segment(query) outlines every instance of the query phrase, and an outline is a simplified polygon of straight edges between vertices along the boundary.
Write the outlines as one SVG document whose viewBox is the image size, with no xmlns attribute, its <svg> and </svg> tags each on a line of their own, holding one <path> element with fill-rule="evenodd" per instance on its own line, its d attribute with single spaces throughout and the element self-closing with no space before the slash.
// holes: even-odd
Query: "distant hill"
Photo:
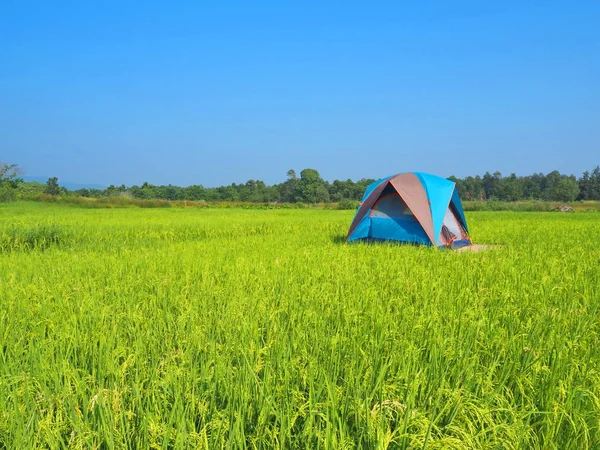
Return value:
<svg viewBox="0 0 600 450">
<path fill-rule="evenodd" d="M 87 184 L 77 183 L 69 181 L 64 181 L 59 178 L 58 182 L 60 186 L 62 186 L 70 190 L 76 190 L 85 188 L 90 189 L 100 189 L 102 190 L 106 188 L 106 186 L 98 184 Z M 33 176 L 24 176 L 23 180 L 27 182 L 38 182 L 44 184 L 46 183 L 49 177 Z"/>
</svg>

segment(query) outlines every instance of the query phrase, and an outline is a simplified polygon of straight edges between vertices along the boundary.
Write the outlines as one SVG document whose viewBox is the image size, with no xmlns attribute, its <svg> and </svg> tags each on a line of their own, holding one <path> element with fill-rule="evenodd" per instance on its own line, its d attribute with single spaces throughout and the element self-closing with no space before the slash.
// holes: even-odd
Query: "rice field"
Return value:
<svg viewBox="0 0 600 450">
<path fill-rule="evenodd" d="M 0 206 L 0 449 L 189 449 L 288 449 L 569 449 L 600 448 L 600 213 L 543 213 L 467 212 L 474 242 L 502 246 L 479 254 L 394 245 L 347 245 L 342 242 L 354 212 L 314 210 L 118 209 L 91 210 L 51 204 L 15 203 Z"/>
</svg>

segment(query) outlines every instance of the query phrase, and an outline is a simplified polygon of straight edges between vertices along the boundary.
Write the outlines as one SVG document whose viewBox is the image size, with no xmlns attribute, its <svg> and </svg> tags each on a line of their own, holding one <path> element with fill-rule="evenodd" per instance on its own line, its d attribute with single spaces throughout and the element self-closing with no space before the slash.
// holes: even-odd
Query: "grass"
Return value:
<svg viewBox="0 0 600 450">
<path fill-rule="evenodd" d="M 52 246 L 58 245 L 65 240 L 65 234 L 63 228 L 53 225 L 26 226 L 28 225 L 13 225 L 3 230 L 0 236 L 0 252 L 24 251 L 33 250 L 44 250 Z"/>
<path fill-rule="evenodd" d="M 567 449 L 600 448 L 600 248 L 599 214 L 471 212 L 467 216 L 475 242 L 504 245 L 483 253 L 460 253 L 394 245 L 346 245 L 342 243 L 353 211 L 318 210 L 162 209 L 77 209 L 61 205 L 30 203 L 0 204 L 0 382 L 0 448 L 455 448 L 546 448 Z"/>
<path fill-rule="evenodd" d="M 78 196 L 73 194 L 56 196 L 41 193 L 17 195 L 13 193 L 3 201 L 12 201 L 16 199 L 27 201 L 50 203 L 85 208 L 190 208 L 278 209 L 303 209 L 307 208 L 318 209 L 356 210 L 360 202 L 356 200 L 344 200 L 339 202 L 327 203 L 306 204 L 301 202 L 291 203 L 272 202 L 212 201 L 163 200 L 157 199 L 136 199 L 126 195 L 108 197 L 92 198 Z M 577 212 L 592 211 L 600 211 L 600 201 L 575 201 L 571 202 L 528 200 L 517 201 L 513 202 L 492 200 L 488 201 L 463 201 L 464 211 L 507 211 L 530 212 L 541 212 L 554 211 L 557 207 L 567 204 Z M 4 200 L 0 192 L 0 203 Z"/>
</svg>

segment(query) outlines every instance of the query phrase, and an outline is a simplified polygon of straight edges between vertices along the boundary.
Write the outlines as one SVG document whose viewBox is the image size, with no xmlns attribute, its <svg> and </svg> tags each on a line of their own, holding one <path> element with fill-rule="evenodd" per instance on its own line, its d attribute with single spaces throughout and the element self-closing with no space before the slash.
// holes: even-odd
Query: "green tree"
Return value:
<svg viewBox="0 0 600 450">
<path fill-rule="evenodd" d="M 523 198 L 530 199 L 540 199 L 543 197 L 542 194 L 546 186 L 546 176 L 542 173 L 537 173 L 523 178 Z"/>
<path fill-rule="evenodd" d="M 593 170 L 589 177 L 589 181 L 587 187 L 587 199 L 592 200 L 600 200 L 600 166 L 596 166 Z"/>
<path fill-rule="evenodd" d="M 562 175 L 556 170 L 546 176 L 547 183 L 546 188 L 543 194 L 545 200 L 564 201 L 573 201 L 579 194 L 579 186 L 576 179 L 573 175 L 570 176 Z"/>
<path fill-rule="evenodd" d="M 329 194 L 324 181 L 317 170 L 308 168 L 301 171 L 300 178 L 298 185 L 298 192 L 300 197 L 300 201 L 311 203 L 324 202 L 329 201 Z"/>
<path fill-rule="evenodd" d="M 196 201 L 205 200 L 206 195 L 204 186 L 200 185 L 192 185 L 185 188 L 184 197 L 185 200 L 189 200 Z"/>
<path fill-rule="evenodd" d="M 44 192 L 46 194 L 55 196 L 60 195 L 61 191 L 60 187 L 58 183 L 58 178 L 56 177 L 52 177 L 48 179 Z"/>
<path fill-rule="evenodd" d="M 257 180 L 249 180 L 243 185 L 238 185 L 239 196 L 241 201 L 254 202 L 262 202 L 267 201 L 268 194 L 266 185 L 263 181 Z"/>
<path fill-rule="evenodd" d="M 516 201 L 522 199 L 523 195 L 523 187 L 522 182 L 513 172 L 510 176 L 500 179 L 497 185 L 496 190 L 496 195 L 500 200 L 507 201 Z"/>
<path fill-rule="evenodd" d="M 120 189 L 112 184 L 111 183 L 104 191 L 104 195 L 108 197 L 112 197 L 117 196 L 120 194 Z"/>
<path fill-rule="evenodd" d="M 0 163 L 0 187 L 16 188 L 20 184 L 24 182 L 21 176 L 24 171 L 15 164 Z"/>
<path fill-rule="evenodd" d="M 474 177 L 468 176 L 465 180 L 465 199 L 470 200 L 483 200 L 485 197 L 485 193 L 482 178 L 478 175 Z"/>
<path fill-rule="evenodd" d="M 375 179 L 370 179 L 362 178 L 354 184 L 352 199 L 355 200 L 361 200 L 362 197 L 368 185 L 376 181 Z"/>
<path fill-rule="evenodd" d="M 590 199 L 591 195 L 590 188 L 591 188 L 590 181 L 590 175 L 588 171 L 585 171 L 580 179 L 578 180 L 579 184 L 579 191 L 578 200 L 586 200 Z"/>
<path fill-rule="evenodd" d="M 24 182 L 20 176 L 24 171 L 15 164 L 0 163 L 0 201 L 11 201 L 16 199 L 16 193 L 18 186 Z"/>
<path fill-rule="evenodd" d="M 162 193 L 161 197 L 166 200 L 180 200 L 182 197 L 181 192 L 181 188 L 170 184 L 167 186 L 162 186 Z"/>
<path fill-rule="evenodd" d="M 498 186 L 502 177 L 500 172 L 496 171 L 493 175 L 488 172 L 485 173 L 482 179 L 483 187 L 484 192 L 487 199 L 492 199 L 497 197 L 498 191 Z"/>
<path fill-rule="evenodd" d="M 90 197 L 90 190 L 86 188 L 82 188 L 75 191 L 76 194 L 82 197 Z"/>
<path fill-rule="evenodd" d="M 296 173 L 293 169 L 289 169 L 287 173 L 287 179 L 284 183 L 277 185 L 279 192 L 279 197 L 281 201 L 286 202 L 294 202 L 297 200 L 298 192 L 297 192 L 299 180 L 296 175 Z"/>
<path fill-rule="evenodd" d="M 215 200 L 222 201 L 240 201 L 237 186 L 234 182 L 230 186 L 221 186 L 216 188 L 216 196 Z"/>
</svg>

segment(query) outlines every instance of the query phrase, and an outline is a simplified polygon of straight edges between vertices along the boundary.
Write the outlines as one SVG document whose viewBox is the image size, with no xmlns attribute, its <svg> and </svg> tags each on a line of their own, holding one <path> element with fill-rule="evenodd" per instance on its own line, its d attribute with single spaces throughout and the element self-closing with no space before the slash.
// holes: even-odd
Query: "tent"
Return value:
<svg viewBox="0 0 600 450">
<path fill-rule="evenodd" d="M 395 241 L 441 247 L 459 248 L 471 244 L 468 232 L 468 228 L 460 198 L 454 182 L 434 175 L 417 172 L 409 172 L 395 175 L 381 179 L 369 185 L 366 190 L 352 222 L 346 240 L 350 242 L 360 240 L 372 240 Z"/>
</svg>

